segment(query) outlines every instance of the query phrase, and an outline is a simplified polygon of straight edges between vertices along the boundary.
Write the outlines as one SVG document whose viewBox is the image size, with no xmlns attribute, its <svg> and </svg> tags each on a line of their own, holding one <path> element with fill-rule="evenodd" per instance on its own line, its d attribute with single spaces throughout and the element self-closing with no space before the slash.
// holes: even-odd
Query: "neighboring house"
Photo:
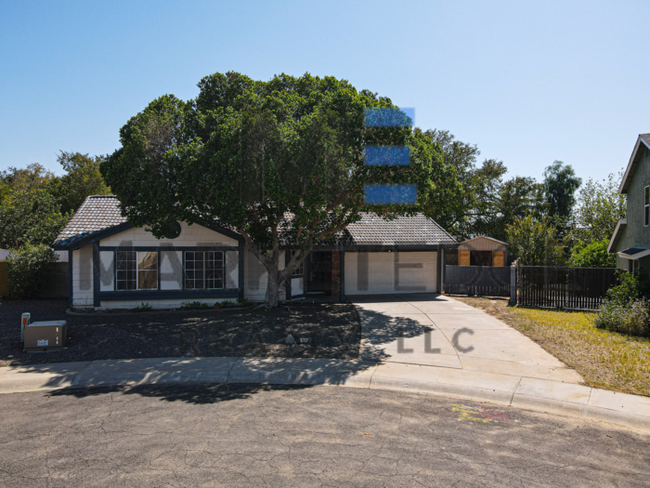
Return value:
<svg viewBox="0 0 650 488">
<path fill-rule="evenodd" d="M 450 265 L 469 266 L 504 267 L 507 263 L 507 253 L 508 243 L 486 236 L 478 236 L 459 243 L 457 251 L 453 250 L 447 253 L 446 264 Z"/>
<path fill-rule="evenodd" d="M 627 212 L 626 219 L 619 220 L 608 247 L 608 252 L 617 254 L 617 268 L 636 272 L 640 271 L 646 274 L 650 271 L 650 134 L 640 134 L 636 143 L 619 189 L 620 193 L 627 195 Z"/>
<path fill-rule="evenodd" d="M 180 306 L 182 302 L 199 301 L 210 304 L 229 299 L 245 298 L 252 301 L 264 301 L 266 289 L 266 269 L 248 249 L 243 238 L 223 223 L 215 222 L 191 225 L 179 223 L 180 234 L 176 237 L 158 239 L 143 228 L 135 228 L 121 216 L 118 200 L 113 196 L 89 196 L 54 242 L 54 249 L 69 251 L 70 301 L 74 307 L 133 308 L 144 302 L 155 308 L 172 308 Z M 352 225 L 328 242 L 317 247 L 280 290 L 280 299 L 291 299 L 311 293 L 327 294 L 341 300 L 347 295 L 396 293 L 437 292 L 442 289 L 444 249 L 455 249 L 459 244 L 434 221 L 421 215 L 385 220 L 371 214 L 364 214 L 362 220 Z M 281 266 L 289 260 L 287 236 L 282 234 Z"/>
</svg>

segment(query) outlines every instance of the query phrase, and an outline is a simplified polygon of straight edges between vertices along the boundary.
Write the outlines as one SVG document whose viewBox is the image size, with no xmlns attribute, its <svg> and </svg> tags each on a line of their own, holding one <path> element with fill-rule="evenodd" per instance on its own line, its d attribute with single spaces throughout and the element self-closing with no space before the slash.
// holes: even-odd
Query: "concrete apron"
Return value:
<svg viewBox="0 0 650 488">
<path fill-rule="evenodd" d="M 353 300 L 359 311 L 362 325 L 362 342 L 361 359 L 393 363 L 436 366 L 512 376 L 555 380 L 569 383 L 584 384 L 583 378 L 574 370 L 569 368 L 534 342 L 506 324 L 474 308 L 448 297 L 437 295 L 424 294 L 420 295 L 394 295 L 390 302 L 385 295 L 376 301 L 371 297 L 357 297 Z"/>
</svg>

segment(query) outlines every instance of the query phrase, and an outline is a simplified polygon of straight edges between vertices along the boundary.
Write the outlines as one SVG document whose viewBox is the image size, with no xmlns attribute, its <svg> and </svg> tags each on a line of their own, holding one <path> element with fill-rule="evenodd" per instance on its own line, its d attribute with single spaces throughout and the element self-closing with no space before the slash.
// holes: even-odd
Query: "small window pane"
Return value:
<svg viewBox="0 0 650 488">
<path fill-rule="evenodd" d="M 136 288 L 136 277 L 134 272 L 136 264 L 136 252 L 132 251 L 116 251 L 116 290 L 131 290 Z"/>
<path fill-rule="evenodd" d="M 158 252 L 138 252 L 137 271 L 138 269 L 137 278 L 137 288 L 141 290 L 149 290 L 158 288 Z M 128 274 L 135 274 L 135 270 L 131 271 L 129 269 Z"/>
</svg>

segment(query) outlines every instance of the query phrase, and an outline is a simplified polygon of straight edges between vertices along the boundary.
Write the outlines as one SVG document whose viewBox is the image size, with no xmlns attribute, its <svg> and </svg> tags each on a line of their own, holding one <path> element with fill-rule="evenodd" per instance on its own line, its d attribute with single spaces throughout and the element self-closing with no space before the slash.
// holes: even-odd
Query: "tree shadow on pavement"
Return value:
<svg viewBox="0 0 650 488">
<path fill-rule="evenodd" d="M 59 389 L 49 393 L 54 396 L 71 395 L 81 398 L 92 395 L 100 395 L 112 391 L 159 397 L 164 400 L 197 403 L 223 402 L 235 398 L 247 398 L 273 384 L 272 388 L 307 387 L 317 385 L 370 384 L 370 374 L 378 363 L 391 358 L 381 346 L 395 341 L 399 337 L 410 338 L 424 334 L 432 328 L 409 317 L 397 317 L 371 310 L 362 310 L 360 318 L 363 324 L 364 343 L 362 359 L 313 358 L 297 357 L 185 357 L 141 358 L 42 364 L 25 364 L 8 368 L 0 368 L 0 392 L 46 389 Z M 248 384 L 240 389 L 236 384 Z M 358 336 L 355 341 L 358 348 Z"/>
</svg>

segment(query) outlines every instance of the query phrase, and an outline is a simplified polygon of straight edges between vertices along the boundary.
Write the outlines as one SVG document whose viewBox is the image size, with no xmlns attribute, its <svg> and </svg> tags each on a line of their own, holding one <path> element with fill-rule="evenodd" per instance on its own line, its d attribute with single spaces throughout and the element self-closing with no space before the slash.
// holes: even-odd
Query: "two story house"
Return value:
<svg viewBox="0 0 650 488">
<path fill-rule="evenodd" d="M 633 272 L 646 274 L 650 273 L 650 134 L 640 134 L 636 143 L 619 189 L 620 193 L 627 195 L 627 213 L 626 218 L 619 221 L 608 246 L 608 252 L 617 254 L 617 267 Z"/>
</svg>

